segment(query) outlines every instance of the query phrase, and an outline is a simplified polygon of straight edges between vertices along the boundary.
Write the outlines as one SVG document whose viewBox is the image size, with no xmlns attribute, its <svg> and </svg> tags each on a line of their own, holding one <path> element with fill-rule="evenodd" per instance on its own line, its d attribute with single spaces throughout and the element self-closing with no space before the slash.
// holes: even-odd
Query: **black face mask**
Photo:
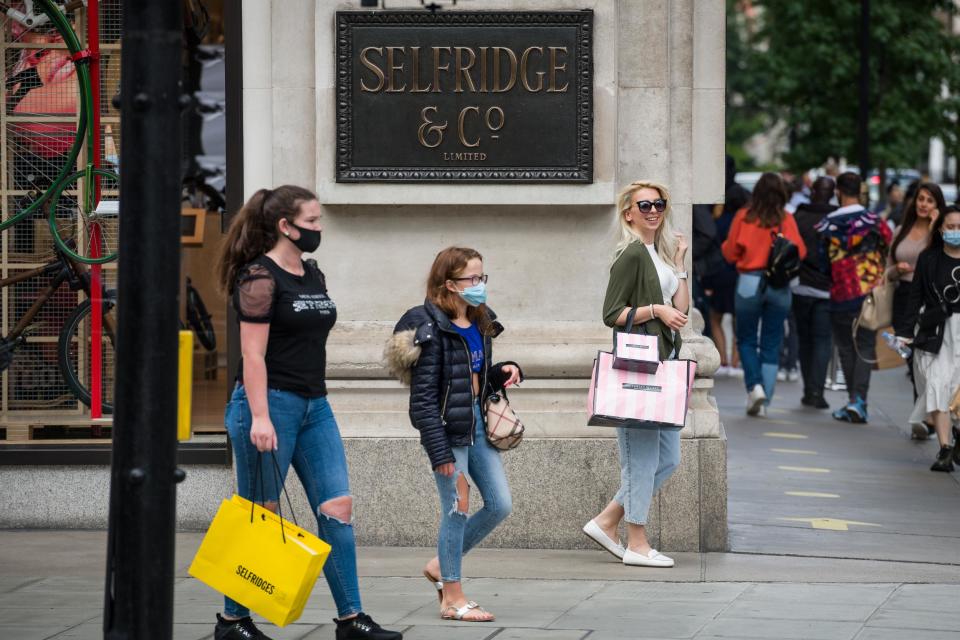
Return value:
<svg viewBox="0 0 960 640">
<path fill-rule="evenodd" d="M 321 231 L 303 228 L 289 221 L 288 224 L 299 231 L 300 237 L 295 240 L 287 236 L 288 239 L 300 250 L 306 253 L 310 253 L 316 250 L 321 245 Z"/>
</svg>

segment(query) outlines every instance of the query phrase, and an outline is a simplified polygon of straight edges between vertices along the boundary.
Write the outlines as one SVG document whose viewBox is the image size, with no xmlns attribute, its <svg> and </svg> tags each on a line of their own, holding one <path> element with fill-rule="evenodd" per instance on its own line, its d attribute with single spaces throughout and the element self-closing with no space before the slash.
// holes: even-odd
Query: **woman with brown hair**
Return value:
<svg viewBox="0 0 960 640">
<path fill-rule="evenodd" d="M 384 353 L 390 370 L 410 387 L 409 415 L 428 456 L 438 490 L 441 515 L 437 554 L 422 571 L 437 590 L 443 619 L 477 622 L 493 621 L 494 616 L 466 598 L 461 587 L 461 557 L 478 544 L 512 511 L 512 497 L 499 453 L 486 439 L 484 402 L 489 396 L 523 380 L 519 366 L 512 362 L 492 363 L 492 340 L 504 330 L 486 303 L 487 276 L 483 271 L 482 255 L 471 248 L 450 247 L 438 253 L 428 275 L 425 304 L 409 309 L 399 321 Z M 475 485 L 483 499 L 483 507 L 468 517 L 470 484 Z"/>
<path fill-rule="evenodd" d="M 894 229 L 894 236 L 887 262 L 886 279 L 897 283 L 893 299 L 893 328 L 896 335 L 911 335 L 913 326 L 907 326 L 910 317 L 915 316 L 916 310 L 908 307 L 919 255 L 929 246 L 931 239 L 931 231 L 937 219 L 948 208 L 939 185 L 932 183 L 920 183 L 915 196 L 908 202 L 902 224 Z M 933 425 L 920 423 L 911 424 L 912 438 L 925 440 L 934 432 Z M 918 394 L 913 374 L 913 354 L 908 359 L 908 372 L 911 379 L 915 401 Z"/>
<path fill-rule="evenodd" d="M 727 239 L 722 246 L 723 256 L 737 267 L 738 277 L 735 299 L 736 337 L 744 373 L 744 380 L 747 392 L 747 414 L 751 416 L 764 416 L 774 393 L 784 332 L 784 322 L 791 309 L 791 292 L 789 286 L 777 288 L 768 285 L 763 275 L 766 268 L 774 238 L 780 233 L 798 247 L 800 259 L 806 257 L 806 248 L 793 216 L 785 212 L 787 196 L 782 179 L 776 173 L 764 173 L 756 185 L 748 206 L 737 212 Z"/>
<path fill-rule="evenodd" d="M 222 291 L 230 298 L 238 317 L 242 358 L 232 396 L 225 413 L 225 424 L 233 446 L 237 475 L 237 493 L 275 512 L 284 478 L 292 464 L 305 490 L 322 539 L 333 547 L 323 571 L 338 610 L 336 640 L 402 640 L 402 633 L 384 630 L 362 610 L 356 566 L 356 551 L 346 457 L 335 417 L 326 397 L 325 373 L 327 337 L 336 320 L 336 305 L 328 296 L 325 278 L 314 260 L 302 256 L 317 251 L 321 241 L 321 207 L 312 191 L 287 185 L 257 191 L 235 216 L 226 235 L 215 271 Z M 270 640 L 254 624 L 246 607 L 226 597 L 223 616 L 217 615 L 214 640 Z"/>
</svg>

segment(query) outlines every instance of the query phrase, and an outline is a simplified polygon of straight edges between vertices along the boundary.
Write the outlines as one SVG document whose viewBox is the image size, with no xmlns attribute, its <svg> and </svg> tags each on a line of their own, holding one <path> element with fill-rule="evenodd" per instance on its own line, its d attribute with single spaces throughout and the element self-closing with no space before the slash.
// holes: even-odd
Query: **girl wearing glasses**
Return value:
<svg viewBox="0 0 960 640">
<path fill-rule="evenodd" d="M 950 445 L 951 427 L 950 406 L 960 393 L 960 209 L 951 205 L 932 225 L 929 247 L 921 253 L 917 261 L 914 280 L 906 310 L 907 316 L 901 327 L 908 327 L 907 331 L 897 330 L 900 337 L 911 343 L 915 351 L 914 365 L 919 398 L 909 419 L 914 424 L 929 417 L 936 428 L 940 449 L 931 471 L 949 472 L 954 470 L 954 463 L 960 464 L 960 431 L 953 427 L 954 444 Z"/>
<path fill-rule="evenodd" d="M 603 306 L 603 317 L 606 325 L 613 328 L 625 326 L 630 309 L 636 309 L 637 333 L 644 324 L 646 332 L 658 337 L 660 359 L 665 359 L 681 345 L 679 332 L 686 324 L 690 299 L 686 272 L 682 269 L 688 243 L 682 234 L 675 232 L 671 218 L 670 199 L 667 187 L 651 182 L 639 181 L 631 184 L 619 194 L 617 217 L 620 233 Z M 673 567 L 675 560 L 651 548 L 644 529 L 653 495 L 680 464 L 680 432 L 676 430 L 619 427 L 617 431 L 621 469 L 621 487 L 607 507 L 583 528 L 584 533 L 628 566 Z M 627 547 L 617 540 L 617 532 L 621 519 L 627 522 Z"/>
<path fill-rule="evenodd" d="M 388 368 L 410 387 L 409 415 L 430 460 L 439 495 L 441 515 L 437 554 L 422 571 L 437 591 L 442 619 L 482 622 L 495 620 L 493 615 L 466 598 L 461 587 L 461 557 L 478 544 L 512 511 L 512 499 L 499 452 L 487 442 L 483 404 L 488 396 L 523 380 L 519 366 L 512 362 L 492 363 L 492 340 L 504 330 L 486 303 L 486 281 L 481 254 L 471 248 L 450 247 L 438 253 L 428 275 L 425 304 L 409 309 L 399 321 L 384 353 Z M 483 507 L 468 517 L 470 486 L 475 486 L 483 499 Z"/>
<path fill-rule="evenodd" d="M 242 358 L 231 400 L 226 408 L 225 423 L 235 454 L 238 494 L 276 512 L 283 479 L 292 465 L 305 490 L 321 536 L 333 549 L 322 569 L 338 610 L 336 636 L 338 640 L 403 640 L 400 633 L 383 629 L 362 610 L 356 563 L 356 551 L 346 457 L 335 417 L 326 396 L 325 373 L 327 337 L 337 318 L 336 306 L 328 295 L 325 278 L 314 260 L 303 257 L 318 250 L 321 240 L 321 207 L 315 194 L 301 187 L 287 185 L 257 191 L 235 216 L 224 240 L 216 270 L 220 289 L 230 297 L 238 317 Z M 213 640 L 270 640 L 254 624 L 246 607 L 226 597 L 223 616 L 218 615 Z"/>
</svg>

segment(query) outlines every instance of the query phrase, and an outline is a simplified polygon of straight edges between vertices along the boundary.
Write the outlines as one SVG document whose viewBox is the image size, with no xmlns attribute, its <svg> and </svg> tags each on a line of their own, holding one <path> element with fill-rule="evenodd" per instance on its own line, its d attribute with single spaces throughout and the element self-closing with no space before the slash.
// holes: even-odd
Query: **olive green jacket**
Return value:
<svg viewBox="0 0 960 640">
<path fill-rule="evenodd" d="M 611 266 L 609 279 L 603 306 L 603 321 L 608 326 L 614 329 L 616 320 L 625 307 L 643 307 L 653 304 L 664 304 L 664 297 L 655 265 L 645 245 L 641 242 L 635 242 L 630 244 Z M 681 342 L 678 334 L 674 344 L 674 332 L 659 320 L 655 319 L 646 323 L 646 333 L 658 336 L 659 354 L 661 359 L 670 358 L 675 348 L 679 349 Z M 634 325 L 633 333 L 639 333 L 644 330 L 638 325 Z"/>
</svg>

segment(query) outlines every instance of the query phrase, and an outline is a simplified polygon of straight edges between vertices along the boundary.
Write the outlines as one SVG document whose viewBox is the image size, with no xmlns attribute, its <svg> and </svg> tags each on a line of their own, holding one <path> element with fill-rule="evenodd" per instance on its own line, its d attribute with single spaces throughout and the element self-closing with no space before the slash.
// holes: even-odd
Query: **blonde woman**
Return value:
<svg viewBox="0 0 960 640">
<path fill-rule="evenodd" d="M 625 188 L 618 197 L 617 217 L 620 235 L 610 273 L 603 309 L 604 323 L 611 327 L 623 327 L 631 309 L 636 309 L 635 323 L 645 326 L 647 333 L 658 336 L 659 354 L 663 360 L 680 347 L 679 330 L 686 326 L 690 297 L 683 264 L 688 245 L 684 236 L 674 230 L 671 218 L 670 197 L 666 187 L 652 182 L 638 181 Z M 584 527 L 584 533 L 628 566 L 673 567 L 674 560 L 652 548 L 647 538 L 645 528 L 652 497 L 678 466 L 680 461 L 680 436 L 678 430 L 619 427 L 617 431 L 621 469 L 621 487 L 607 507 Z M 627 522 L 627 547 L 615 541 L 621 519 Z"/>
</svg>

